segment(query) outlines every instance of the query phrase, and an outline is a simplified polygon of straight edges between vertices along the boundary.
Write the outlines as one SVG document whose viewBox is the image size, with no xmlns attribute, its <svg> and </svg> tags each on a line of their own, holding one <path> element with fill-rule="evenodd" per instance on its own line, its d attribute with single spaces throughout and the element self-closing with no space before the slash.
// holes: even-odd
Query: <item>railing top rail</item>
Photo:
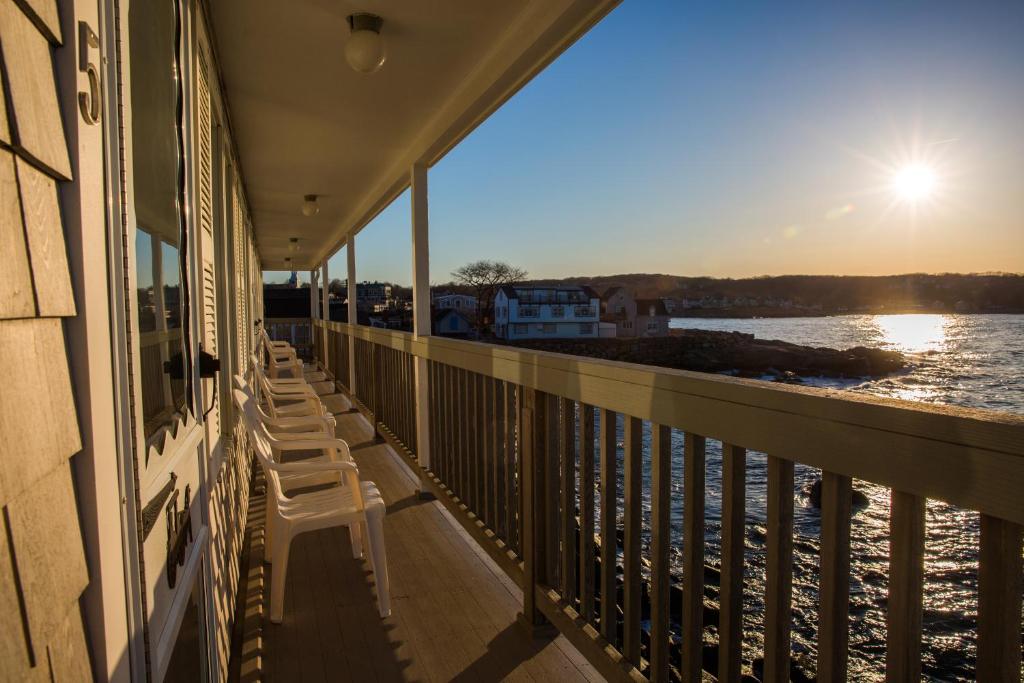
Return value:
<svg viewBox="0 0 1024 683">
<path fill-rule="evenodd" d="M 832 390 L 776 384 L 753 380 L 587 358 L 436 337 L 416 337 L 407 333 L 356 326 L 348 328 L 351 335 L 442 363 L 711 438 L 929 498 L 933 498 L 1024 524 L 1024 417 L 1008 413 L 910 402 Z"/>
<path fill-rule="evenodd" d="M 307 317 L 266 317 L 263 322 L 264 325 L 281 324 L 295 324 L 308 323 L 312 320 L 318 320 Z"/>
</svg>

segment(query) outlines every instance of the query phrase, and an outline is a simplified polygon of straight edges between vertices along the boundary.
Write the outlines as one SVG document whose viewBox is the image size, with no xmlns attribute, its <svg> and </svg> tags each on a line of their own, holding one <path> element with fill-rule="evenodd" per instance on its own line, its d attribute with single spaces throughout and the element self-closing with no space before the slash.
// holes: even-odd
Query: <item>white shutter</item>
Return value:
<svg viewBox="0 0 1024 683">
<path fill-rule="evenodd" d="M 214 356 L 219 356 L 217 331 L 216 261 L 213 216 L 213 131 L 212 108 L 207 61 L 203 50 L 198 50 L 196 82 L 197 136 L 197 192 L 201 261 L 202 295 L 202 335 L 204 351 Z M 213 379 L 202 380 L 203 394 L 203 411 L 209 410 L 206 420 L 206 429 L 208 456 L 214 458 L 220 455 L 221 447 L 220 407 Z"/>
</svg>

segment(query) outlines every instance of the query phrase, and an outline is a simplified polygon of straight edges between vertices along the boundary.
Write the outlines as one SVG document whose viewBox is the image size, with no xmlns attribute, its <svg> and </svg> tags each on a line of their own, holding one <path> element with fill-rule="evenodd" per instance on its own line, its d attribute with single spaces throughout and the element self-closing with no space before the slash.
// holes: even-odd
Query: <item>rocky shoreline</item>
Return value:
<svg viewBox="0 0 1024 683">
<path fill-rule="evenodd" d="M 786 382 L 799 382 L 802 377 L 851 378 L 884 376 L 904 368 L 907 362 L 901 353 L 859 346 L 841 350 L 824 347 L 811 347 L 778 340 L 764 340 L 747 333 L 686 329 L 676 330 L 669 337 L 529 340 L 506 342 L 512 346 L 609 360 L 712 373 L 724 373 L 745 377 L 769 378 Z"/>
</svg>

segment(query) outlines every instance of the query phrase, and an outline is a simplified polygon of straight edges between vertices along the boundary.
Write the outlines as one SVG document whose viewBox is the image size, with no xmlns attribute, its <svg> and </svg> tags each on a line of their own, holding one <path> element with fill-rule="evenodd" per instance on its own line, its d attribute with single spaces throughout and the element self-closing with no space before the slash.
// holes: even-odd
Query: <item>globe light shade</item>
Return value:
<svg viewBox="0 0 1024 683">
<path fill-rule="evenodd" d="M 384 64 L 386 57 L 383 41 L 380 32 L 382 21 L 379 16 L 368 14 L 355 14 L 348 17 L 351 33 L 345 47 L 345 57 L 351 68 L 358 72 L 369 73 L 376 71 Z"/>
<path fill-rule="evenodd" d="M 319 207 L 316 195 L 306 195 L 300 210 L 305 217 L 311 217 L 316 215 L 319 211 Z"/>
</svg>

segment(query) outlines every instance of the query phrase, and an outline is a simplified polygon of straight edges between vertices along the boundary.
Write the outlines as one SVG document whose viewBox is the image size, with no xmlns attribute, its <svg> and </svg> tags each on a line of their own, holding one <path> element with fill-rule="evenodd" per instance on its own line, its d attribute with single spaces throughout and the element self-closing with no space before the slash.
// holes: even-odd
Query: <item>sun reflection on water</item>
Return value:
<svg viewBox="0 0 1024 683">
<path fill-rule="evenodd" d="M 873 323 L 877 328 L 884 344 L 890 348 L 906 353 L 919 353 L 941 350 L 945 342 L 949 316 L 938 314 L 907 314 L 903 315 L 874 315 Z"/>
</svg>

